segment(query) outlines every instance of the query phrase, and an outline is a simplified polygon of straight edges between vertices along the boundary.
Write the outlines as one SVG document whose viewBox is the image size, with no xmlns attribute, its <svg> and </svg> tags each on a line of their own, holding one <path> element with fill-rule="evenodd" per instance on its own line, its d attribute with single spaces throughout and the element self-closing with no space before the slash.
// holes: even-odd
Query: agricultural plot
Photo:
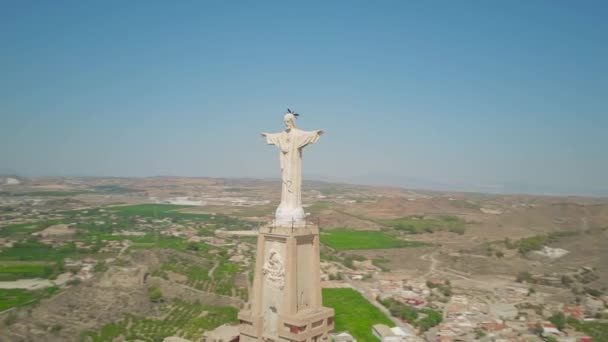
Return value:
<svg viewBox="0 0 608 342">
<path fill-rule="evenodd" d="M 165 278 L 168 278 L 167 271 L 176 273 L 181 274 L 187 277 L 189 282 L 205 281 L 209 279 L 208 273 L 212 266 L 212 263 L 196 264 L 185 262 L 183 263 L 174 261 L 167 263 L 163 263 L 158 270 L 154 271 L 153 275 Z"/>
<path fill-rule="evenodd" d="M 350 288 L 327 288 L 322 290 L 323 298 L 323 305 L 335 309 L 335 332 L 348 331 L 359 341 L 377 341 L 377 338 L 372 334 L 371 329 L 374 324 L 385 324 L 389 326 L 393 325 L 392 321 L 377 308 L 367 301 L 361 294 Z"/>
<path fill-rule="evenodd" d="M 34 293 L 23 289 L 0 289 L 0 311 L 3 311 L 12 307 L 19 306 L 32 301 L 34 298 Z"/>
<path fill-rule="evenodd" d="M 179 251 L 186 251 L 186 250 L 198 252 L 204 252 L 210 249 L 209 245 L 201 242 L 190 242 L 182 238 L 170 237 L 149 234 L 142 236 L 126 236 L 116 235 L 113 237 L 117 237 L 121 240 L 127 239 L 133 242 L 132 248 L 137 249 L 143 249 L 156 248 L 171 249 Z"/>
<path fill-rule="evenodd" d="M 439 216 L 430 217 L 418 216 L 411 216 L 388 220 L 382 220 L 378 222 L 385 226 L 391 227 L 396 230 L 411 234 L 426 233 L 434 233 L 432 232 L 443 230 L 459 234 L 464 234 L 466 222 L 461 218 L 454 216 L 441 215 Z"/>
<path fill-rule="evenodd" d="M 215 228 L 239 228 L 249 223 L 223 215 L 218 215 L 185 213 L 180 211 L 191 207 L 169 205 L 144 204 L 138 205 L 80 210 L 68 210 L 59 212 L 50 220 L 0 227 L 0 237 L 18 240 L 12 247 L 0 248 L 0 281 L 10 281 L 35 278 L 53 279 L 63 271 L 63 266 L 65 258 L 80 259 L 90 257 L 96 259 L 114 256 L 120 249 L 120 244 L 112 244 L 107 241 L 131 240 L 131 249 L 168 249 L 195 255 L 205 262 L 187 268 L 177 264 L 160 272 L 169 271 L 185 275 L 183 283 L 206 292 L 242 298 L 247 298 L 247 289 L 236 285 L 235 279 L 243 270 L 228 260 L 228 256 L 223 249 L 211 246 L 203 242 L 188 241 L 184 238 L 161 235 L 163 231 L 169 227 L 181 226 L 185 230 L 197 230 L 200 235 L 212 235 Z M 39 241 L 40 237 L 32 234 L 58 223 L 74 224 L 76 231 L 73 235 L 58 243 L 43 243 Z M 34 293 L 19 290 L 3 297 L 0 302 L 5 308 L 29 302 L 38 296 Z M 104 188 L 99 190 L 112 192 L 124 190 L 112 188 Z M 145 235 L 133 235 L 134 231 Z"/>
<path fill-rule="evenodd" d="M 579 321 L 571 317 L 567 319 L 567 324 L 576 330 L 587 334 L 595 340 L 598 341 L 608 341 L 608 324 L 604 321 Z"/>
<path fill-rule="evenodd" d="M 429 245 L 421 242 L 409 241 L 401 240 L 394 236 L 384 232 L 376 231 L 369 231 L 346 229 L 335 229 L 321 232 L 320 238 L 322 243 L 336 250 L 374 249 L 378 249 L 399 248 L 424 246 Z"/>
<path fill-rule="evenodd" d="M 99 185 L 101 186 L 97 186 L 93 187 L 94 191 L 97 192 L 112 194 L 123 194 L 140 192 L 144 192 L 144 190 L 128 188 L 116 185 Z"/>
<path fill-rule="evenodd" d="M 176 300 L 160 309 L 166 313 L 162 319 L 146 318 L 128 316 L 118 322 L 106 325 L 98 331 L 83 334 L 94 342 L 111 341 L 115 338 L 122 336 L 130 341 L 138 340 L 145 341 L 160 341 L 169 336 L 178 336 L 191 340 L 196 340 L 202 336 L 205 331 L 211 330 L 222 324 L 237 322 L 237 309 L 230 307 L 219 307 L 209 306 L 198 303 L 190 303 L 180 300 Z"/>
<path fill-rule="evenodd" d="M 196 214 L 182 213 L 178 210 L 190 208 L 188 206 L 164 204 L 136 204 L 138 205 L 120 206 L 110 207 L 109 210 L 119 215 L 126 216 L 134 216 L 154 218 L 160 218 L 160 219 L 169 217 L 171 218 L 175 217 L 184 218 L 198 218 L 207 219 L 212 215 L 206 214 Z"/>
<path fill-rule="evenodd" d="M 57 287 L 52 287 L 42 290 L 34 291 L 30 291 L 23 289 L 0 289 L 0 312 L 8 309 L 12 307 L 16 307 L 21 306 L 25 304 L 31 303 L 39 299 L 47 297 L 52 295 L 59 290 Z"/>
<path fill-rule="evenodd" d="M 41 262 L 11 261 L 0 261 L 0 281 L 12 281 L 20 279 L 33 278 L 51 278 L 54 276 L 59 274 L 60 268 L 56 263 Z"/>
<path fill-rule="evenodd" d="M 15 197 L 59 197 L 76 196 L 74 195 L 92 193 L 88 191 L 55 191 L 49 190 L 47 191 L 41 191 L 19 192 L 12 192 L 4 191 L 0 192 L 0 196 Z"/>
<path fill-rule="evenodd" d="M 201 213 L 189 213 L 182 211 L 191 207 L 187 206 L 164 204 L 138 204 L 140 205 L 120 206 L 110 207 L 109 210 L 118 215 L 126 217 L 135 217 L 161 219 L 170 218 L 174 220 L 189 220 L 202 221 L 213 225 L 212 229 L 223 228 L 236 230 L 250 228 L 248 223 L 229 216 L 218 214 L 213 215 Z"/>
<path fill-rule="evenodd" d="M 0 251 L 0 262 L 5 261 L 35 261 L 60 262 L 67 257 L 72 257 L 81 253 L 76 247 L 74 243 L 67 243 L 59 247 L 54 247 L 37 242 L 20 242 L 22 243 L 17 243 L 12 247 Z"/>
<path fill-rule="evenodd" d="M 24 223 L 8 225 L 0 228 L 0 237 L 20 238 L 24 238 L 28 237 L 33 233 L 37 232 L 53 224 L 55 224 L 59 221 L 44 221 L 42 222 Z"/>
<path fill-rule="evenodd" d="M 171 262 L 165 263 L 157 270 L 152 275 L 168 279 L 170 272 L 176 273 L 186 277 L 184 280 L 177 281 L 200 291 L 247 299 L 247 289 L 235 286 L 235 281 L 236 275 L 244 271 L 241 268 L 224 257 L 218 257 L 214 260 L 210 259 L 206 262 L 195 264 L 189 261 L 172 260 Z"/>
</svg>

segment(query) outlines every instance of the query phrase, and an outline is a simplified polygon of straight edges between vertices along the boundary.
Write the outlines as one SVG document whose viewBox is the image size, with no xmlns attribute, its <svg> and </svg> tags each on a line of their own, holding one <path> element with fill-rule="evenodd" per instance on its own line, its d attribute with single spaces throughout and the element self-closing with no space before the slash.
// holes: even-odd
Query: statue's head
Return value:
<svg viewBox="0 0 608 342">
<path fill-rule="evenodd" d="M 284 122 L 287 129 L 297 128 L 296 127 L 296 123 L 295 125 L 296 117 L 293 113 L 286 113 L 284 116 Z"/>
</svg>

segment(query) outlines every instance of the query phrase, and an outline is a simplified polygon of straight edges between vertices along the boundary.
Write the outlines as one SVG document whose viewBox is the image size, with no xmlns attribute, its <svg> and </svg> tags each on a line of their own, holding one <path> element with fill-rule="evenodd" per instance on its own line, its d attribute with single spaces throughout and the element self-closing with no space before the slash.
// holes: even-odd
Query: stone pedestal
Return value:
<svg viewBox="0 0 608 342">
<path fill-rule="evenodd" d="M 258 341 L 276 342 L 295 341 L 329 341 L 328 332 L 334 328 L 334 309 L 322 307 L 320 279 L 319 229 L 314 224 L 301 227 L 267 226 L 259 230 L 253 290 L 250 296 L 250 305 L 239 313 L 241 342 Z"/>
<path fill-rule="evenodd" d="M 275 219 L 274 224 L 275 226 L 296 227 L 302 227 L 306 226 L 306 220 L 305 213 L 302 207 L 296 208 L 286 208 L 279 206 L 275 213 Z"/>
</svg>

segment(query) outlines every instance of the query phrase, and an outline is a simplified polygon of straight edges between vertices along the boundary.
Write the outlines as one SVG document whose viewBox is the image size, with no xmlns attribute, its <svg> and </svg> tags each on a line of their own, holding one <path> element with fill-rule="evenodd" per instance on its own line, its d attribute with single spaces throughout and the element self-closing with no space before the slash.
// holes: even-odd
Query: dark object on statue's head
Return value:
<svg viewBox="0 0 608 342">
<path fill-rule="evenodd" d="M 295 112 L 292 112 L 288 107 L 287 109 L 287 113 L 294 115 L 295 117 L 299 117 L 297 116 L 301 115 Z"/>
</svg>

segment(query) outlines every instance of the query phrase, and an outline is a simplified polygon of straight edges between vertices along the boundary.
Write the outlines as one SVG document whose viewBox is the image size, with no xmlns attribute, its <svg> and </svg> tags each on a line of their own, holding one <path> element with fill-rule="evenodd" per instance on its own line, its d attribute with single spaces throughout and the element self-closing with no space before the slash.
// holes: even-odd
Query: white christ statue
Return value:
<svg viewBox="0 0 608 342">
<path fill-rule="evenodd" d="M 302 151 L 305 146 L 309 144 L 315 143 L 324 132 L 322 130 L 308 131 L 304 131 L 297 128 L 295 124 L 296 118 L 295 113 L 288 112 L 284 117 L 284 122 L 286 127 L 285 131 L 278 133 L 260 133 L 265 138 L 268 144 L 276 145 L 279 149 L 280 153 L 280 160 L 282 184 L 281 200 L 280 204 L 275 213 L 275 225 L 284 226 L 290 226 L 294 225 L 299 226 L 305 225 L 305 216 L 301 201 L 302 165 Z"/>
</svg>

